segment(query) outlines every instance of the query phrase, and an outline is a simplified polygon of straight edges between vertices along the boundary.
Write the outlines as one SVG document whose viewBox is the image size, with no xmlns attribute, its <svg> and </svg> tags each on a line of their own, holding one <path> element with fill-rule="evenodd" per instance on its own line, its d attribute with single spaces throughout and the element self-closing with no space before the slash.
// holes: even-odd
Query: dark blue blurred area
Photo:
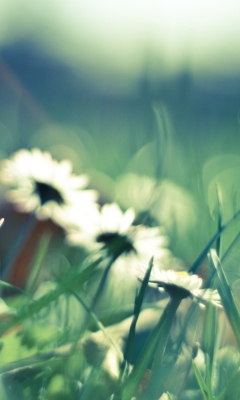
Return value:
<svg viewBox="0 0 240 400">
<path fill-rule="evenodd" d="M 240 78 L 228 76 L 215 79 L 206 76 L 197 82 L 188 70 L 168 80 L 160 79 L 153 84 L 148 73 L 139 80 L 137 88 L 129 94 L 112 94 L 88 84 L 81 73 L 48 56 L 28 43 L 20 42 L 1 49 L 0 80 L 1 92 L 0 101 L 1 147 L 4 152 L 9 153 L 19 148 L 32 146 L 31 138 L 34 133 L 47 123 L 79 127 L 79 136 L 83 130 L 92 137 L 103 160 L 94 166 L 113 176 L 117 175 L 124 170 L 127 162 L 138 150 L 159 135 L 153 107 L 163 105 L 167 110 L 171 123 L 175 147 L 180 149 L 191 165 L 194 158 L 194 163 L 201 166 L 207 157 L 223 152 L 238 152 L 240 142 L 239 131 Z M 173 170 L 169 172 L 171 178 L 181 179 Z"/>
</svg>

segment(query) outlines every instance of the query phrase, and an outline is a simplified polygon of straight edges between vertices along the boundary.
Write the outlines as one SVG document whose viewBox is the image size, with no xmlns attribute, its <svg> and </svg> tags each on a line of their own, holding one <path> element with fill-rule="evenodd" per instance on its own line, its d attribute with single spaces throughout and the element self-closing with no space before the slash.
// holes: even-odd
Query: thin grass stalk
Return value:
<svg viewBox="0 0 240 400">
<path fill-rule="evenodd" d="M 215 250 L 211 250 L 209 255 L 209 259 L 216 271 L 217 277 L 218 277 L 217 286 L 225 311 L 231 325 L 237 341 L 239 347 L 240 349 L 240 317 L 238 309 L 235 302 L 234 297 L 232 293 L 228 283 L 220 261 L 217 255 Z"/>
<path fill-rule="evenodd" d="M 240 238 L 240 232 L 239 232 L 234 239 L 227 249 L 223 255 L 221 259 L 222 264 L 223 263 L 230 253 L 233 248 L 236 244 L 237 242 Z"/>
<path fill-rule="evenodd" d="M 156 173 L 155 175 L 158 182 L 166 175 L 166 164 L 169 157 L 171 148 L 170 133 L 169 125 L 167 119 L 166 111 L 163 106 L 157 108 L 156 105 L 153 109 L 155 114 L 157 125 L 158 126 L 156 143 L 157 155 L 156 160 L 157 158 Z"/>
<path fill-rule="evenodd" d="M 139 291 L 136 296 L 135 301 L 134 309 L 134 313 L 127 340 L 124 355 L 124 359 L 126 363 L 131 364 L 132 362 L 132 355 L 134 343 L 135 334 L 136 326 L 138 320 L 142 305 L 144 297 L 148 284 L 153 264 L 153 256 L 150 260 L 149 265 L 143 280 Z"/>
<path fill-rule="evenodd" d="M 105 337 L 112 346 L 113 346 L 117 353 L 120 359 L 122 359 L 123 354 L 119 347 L 111 337 L 108 333 L 104 326 L 99 320 L 96 315 L 87 305 L 82 298 L 78 294 L 73 291 L 72 293 L 75 297 L 80 303 L 91 318 L 95 323 L 97 326 L 99 330 L 101 330 Z"/>
<path fill-rule="evenodd" d="M 46 234 L 40 239 L 40 243 L 37 250 L 29 278 L 27 282 L 26 288 L 26 292 L 31 293 L 32 293 L 34 289 L 40 273 L 42 267 L 43 261 L 46 255 L 51 239 L 51 235 L 50 234 Z"/>
<path fill-rule="evenodd" d="M 187 272 L 195 274 L 197 271 L 204 259 L 206 257 L 212 246 L 223 232 L 228 228 L 231 224 L 240 214 L 240 210 L 239 210 L 223 225 L 222 225 L 220 230 L 216 232 L 213 236 L 199 255 L 193 263 Z"/>
<path fill-rule="evenodd" d="M 160 339 L 162 340 L 161 345 L 161 350 L 159 347 L 159 359 L 163 356 L 166 345 L 168 338 L 170 329 L 177 310 L 182 300 L 178 298 L 171 298 L 168 303 L 161 316 L 157 324 L 153 330 L 143 350 L 133 368 L 132 372 L 123 384 L 121 400 L 129 400 L 135 395 L 140 382 L 147 368 L 150 361 L 154 355 Z"/>
<path fill-rule="evenodd" d="M 96 293 L 93 300 L 91 305 L 91 309 L 94 311 L 98 303 L 103 291 L 105 285 L 111 268 L 113 264 L 116 259 L 116 257 L 112 256 L 110 256 L 108 263 L 105 269 L 104 270 L 101 280 Z"/>
<path fill-rule="evenodd" d="M 232 242 L 225 251 L 221 258 L 221 259 L 222 265 L 230 253 L 231 251 L 237 243 L 240 238 L 240 231 L 233 240 Z M 214 279 L 216 271 L 214 267 L 213 269 L 211 262 L 210 264 L 209 262 L 211 270 L 211 274 L 209 278 L 205 281 L 204 286 L 204 288 L 207 288 L 212 286 Z"/>
<path fill-rule="evenodd" d="M 31 303 L 25 304 L 18 309 L 16 313 L 11 319 L 7 321 L 3 321 L 0 327 L 0 336 L 6 332 L 13 327 L 18 325 L 38 312 L 49 305 L 53 301 L 63 294 L 73 290 L 77 285 L 82 284 L 89 279 L 89 278 L 95 270 L 98 264 L 99 260 L 94 262 L 81 272 L 77 272 L 73 270 L 67 273 L 66 277 L 58 285 L 58 287 L 37 300 L 32 301 Z"/>
<path fill-rule="evenodd" d="M 213 368 L 215 352 L 216 344 L 216 307 L 209 303 L 207 306 L 206 320 L 204 332 L 203 337 L 203 342 L 204 350 L 206 354 L 206 384 L 208 389 L 208 393 L 212 394 L 212 384 Z"/>
<path fill-rule="evenodd" d="M 207 386 L 206 386 L 205 382 L 197 365 L 193 359 L 192 361 L 192 365 L 194 373 L 198 383 L 200 389 L 203 397 L 203 400 L 213 400 L 209 395 Z"/>
<path fill-rule="evenodd" d="M 32 356 L 27 357 L 16 361 L 11 362 L 0 367 L 0 376 L 3 374 L 8 374 L 13 376 L 17 376 L 18 374 L 28 370 L 30 370 L 42 368 L 43 365 L 52 360 L 55 362 L 57 358 L 58 359 L 64 359 L 68 357 L 75 356 L 77 352 L 83 352 L 83 345 L 81 340 L 76 343 L 75 350 L 73 354 L 72 347 L 72 343 L 68 344 L 46 352 L 38 353 Z"/>
<path fill-rule="evenodd" d="M 220 188 L 218 184 L 216 182 L 216 188 L 217 202 L 218 220 L 218 232 L 221 231 L 222 225 L 222 208 L 223 210 L 222 203 L 222 196 Z M 222 235 L 219 235 L 219 236 L 216 241 L 216 251 L 219 258 L 221 258 L 221 253 Z"/>
<path fill-rule="evenodd" d="M 216 400 L 224 400 L 229 397 L 228 396 L 229 390 L 231 387 L 237 385 L 235 386 L 239 387 L 240 373 L 240 368 L 239 368 L 234 375 L 233 374 L 229 380 L 226 385 L 218 395 L 217 394 Z M 233 400 L 237 400 L 239 399 L 235 399 Z"/>
</svg>

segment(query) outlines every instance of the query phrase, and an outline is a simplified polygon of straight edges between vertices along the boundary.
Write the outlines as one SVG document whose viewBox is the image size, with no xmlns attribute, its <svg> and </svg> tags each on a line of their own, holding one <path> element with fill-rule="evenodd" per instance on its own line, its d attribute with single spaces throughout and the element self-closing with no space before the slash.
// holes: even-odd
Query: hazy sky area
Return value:
<svg viewBox="0 0 240 400">
<path fill-rule="evenodd" d="M 77 70 L 81 70 L 95 85 L 110 85 L 113 91 L 134 87 L 134 83 L 142 74 L 146 74 L 153 82 L 163 76 L 169 76 L 185 69 L 191 72 L 196 78 L 200 75 L 238 75 L 240 64 L 240 1 L 208 1 L 186 0 L 182 1 L 172 0 L 132 0 L 124 1 L 102 0 L 43 0 L 39 2 L 33 2 L 29 0 L 0 0 L 0 47 L 22 41 L 26 41 Z"/>
</svg>

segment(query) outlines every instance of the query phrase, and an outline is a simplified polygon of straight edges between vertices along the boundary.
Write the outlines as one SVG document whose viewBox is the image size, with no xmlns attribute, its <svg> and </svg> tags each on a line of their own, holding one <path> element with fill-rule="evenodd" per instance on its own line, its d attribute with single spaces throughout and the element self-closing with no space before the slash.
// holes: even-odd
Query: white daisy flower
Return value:
<svg viewBox="0 0 240 400">
<path fill-rule="evenodd" d="M 66 159 L 59 162 L 53 158 L 49 152 L 43 152 L 39 149 L 35 148 L 31 150 L 23 149 L 13 154 L 11 158 L 3 161 L 0 173 L 0 179 L 6 184 L 13 188 L 7 192 L 7 197 L 9 201 L 13 203 L 16 209 L 21 212 L 34 213 L 38 219 L 46 219 L 50 218 L 59 224 L 64 226 L 66 219 L 67 221 L 69 208 L 78 203 L 79 210 L 84 210 L 93 205 L 96 198 L 96 192 L 91 190 L 84 190 L 88 182 L 88 178 L 85 174 L 79 176 L 72 174 L 72 163 Z"/>
<path fill-rule="evenodd" d="M 216 306 L 221 306 L 220 298 L 219 294 L 217 290 L 207 289 L 201 289 L 203 281 L 197 274 L 190 275 L 185 271 L 177 271 L 170 269 L 169 270 L 159 269 L 154 265 L 151 272 L 149 283 L 151 285 L 157 286 L 160 290 L 164 289 L 168 292 L 171 297 L 179 297 L 184 298 L 189 297 L 197 299 L 201 303 L 210 302 Z M 138 276 L 140 280 L 143 280 L 147 269 L 147 267 L 141 267 L 136 270 Z"/>
<path fill-rule="evenodd" d="M 67 235 L 67 239 L 70 243 L 83 245 L 87 246 L 90 250 L 97 250 L 103 248 L 107 250 L 109 254 L 113 254 L 117 256 L 124 253 L 140 257 L 143 261 L 147 261 L 153 255 L 160 263 L 164 263 L 172 256 L 170 250 L 167 248 L 168 244 L 168 238 L 160 227 L 149 228 L 142 225 L 134 225 L 135 213 L 131 207 L 124 213 L 116 202 L 111 204 L 106 204 L 100 209 L 95 209 L 94 212 L 87 214 L 72 226 Z"/>
</svg>

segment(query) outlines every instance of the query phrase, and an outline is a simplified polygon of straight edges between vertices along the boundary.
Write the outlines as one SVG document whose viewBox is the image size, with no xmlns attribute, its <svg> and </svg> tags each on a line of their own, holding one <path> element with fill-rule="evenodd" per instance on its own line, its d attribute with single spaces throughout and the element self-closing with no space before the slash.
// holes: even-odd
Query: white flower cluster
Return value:
<svg viewBox="0 0 240 400">
<path fill-rule="evenodd" d="M 117 203 L 105 204 L 101 207 L 97 202 L 98 195 L 96 191 L 86 189 L 89 179 L 86 175 L 73 175 L 71 161 L 65 160 L 58 162 L 47 152 L 35 148 L 31 150 L 21 150 L 17 152 L 9 159 L 3 161 L 0 173 L 0 179 L 11 188 L 7 192 L 7 197 L 14 205 L 18 211 L 35 214 L 38 219 L 51 219 L 65 229 L 67 240 L 69 244 L 84 246 L 90 250 L 104 250 L 116 259 L 123 254 L 136 264 L 140 262 L 147 263 L 153 255 L 158 268 L 154 267 L 150 279 L 149 283 L 165 289 L 171 294 L 175 290 L 180 288 L 182 297 L 192 296 L 202 302 L 209 301 L 216 305 L 220 304 L 219 296 L 216 291 L 201 289 L 202 281 L 197 275 L 191 275 L 176 272 L 172 268 L 179 269 L 181 263 L 174 258 L 169 248 L 168 238 L 163 229 L 158 226 L 152 227 L 137 223 L 134 209 L 130 208 L 123 212 Z M 143 270 L 138 270 L 139 278 L 142 279 L 145 273 Z"/>
<path fill-rule="evenodd" d="M 132 207 L 123 213 L 118 203 L 106 204 L 101 207 L 97 203 L 98 193 L 93 190 L 86 189 L 89 179 L 87 175 L 73 175 L 71 161 L 65 160 L 59 162 L 53 158 L 49 152 L 35 148 L 31 150 L 23 149 L 13 154 L 11 158 L 3 161 L 0 173 L 0 179 L 11 188 L 7 192 L 7 198 L 19 212 L 34 213 L 37 219 L 51 219 L 65 229 L 67 241 L 71 244 L 84 246 L 91 250 L 105 249 L 116 256 L 123 254 L 129 254 L 139 257 L 143 262 L 149 260 L 152 254 L 161 266 L 166 266 L 173 262 L 173 257 L 168 247 L 168 238 L 161 227 L 148 227 L 142 224 L 135 225 L 135 212 Z"/>
</svg>

